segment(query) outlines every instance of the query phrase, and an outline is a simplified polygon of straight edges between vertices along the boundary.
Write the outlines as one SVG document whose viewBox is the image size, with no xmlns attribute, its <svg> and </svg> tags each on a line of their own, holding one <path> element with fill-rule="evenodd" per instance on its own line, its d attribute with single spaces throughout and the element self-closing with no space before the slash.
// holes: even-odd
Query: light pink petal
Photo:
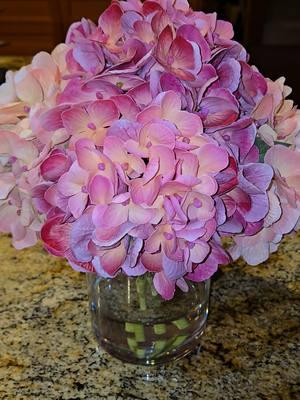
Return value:
<svg viewBox="0 0 300 400">
<path fill-rule="evenodd" d="M 180 111 L 174 116 L 173 121 L 176 126 L 183 136 L 188 137 L 195 136 L 203 133 L 203 127 L 201 118 L 197 115 L 186 111 Z"/>
<path fill-rule="evenodd" d="M 149 160 L 149 161 L 145 172 L 143 176 L 143 183 L 145 184 L 152 180 L 157 174 L 159 170 L 160 166 L 159 159 L 158 157 L 154 157 Z"/>
<path fill-rule="evenodd" d="M 265 156 L 265 161 L 274 168 L 280 172 L 281 176 L 286 178 L 290 176 L 299 175 L 300 153 L 292 150 L 282 145 L 275 145 L 268 150 Z"/>
<path fill-rule="evenodd" d="M 57 186 L 60 193 L 61 193 L 65 196 L 72 196 L 76 194 L 82 190 L 83 186 L 87 183 L 89 175 L 88 172 L 79 167 L 76 161 L 72 165 L 68 172 L 64 174 L 59 178 Z"/>
<path fill-rule="evenodd" d="M 75 107 L 67 110 L 62 113 L 61 116 L 63 125 L 70 134 L 74 135 L 82 133 L 88 131 L 88 126 L 87 126 L 90 121 L 89 121 L 87 113 L 81 108 L 77 107 Z"/>
<path fill-rule="evenodd" d="M 149 208 L 149 209 L 139 206 L 135 204 L 131 204 L 129 208 L 129 221 L 133 223 L 135 225 L 146 224 L 150 222 L 157 215 L 156 210 Z"/>
<path fill-rule="evenodd" d="M 76 142 L 75 146 L 78 163 L 80 167 L 88 171 L 93 171 L 97 170 L 98 166 L 98 164 L 102 162 L 100 153 L 96 150 L 95 145 L 91 140 L 85 139 L 81 139 Z"/>
<path fill-rule="evenodd" d="M 4 203 L 5 204 L 1 204 L 0 209 L 0 232 L 6 233 L 10 233 L 12 228 L 11 228 L 14 222 L 16 221 L 17 217 L 17 208 L 14 206 L 10 206 Z"/>
<path fill-rule="evenodd" d="M 172 121 L 173 119 L 181 109 L 181 99 L 180 97 L 177 93 L 173 91 L 169 91 L 163 95 L 161 103 L 161 108 L 163 117 Z"/>
<path fill-rule="evenodd" d="M 89 117 L 94 124 L 98 127 L 106 127 L 110 126 L 113 122 L 119 118 L 119 113 L 117 108 L 114 102 L 110 100 L 99 100 L 92 103 L 88 106 L 88 111 Z"/>
<path fill-rule="evenodd" d="M 121 24 L 121 18 L 123 13 L 121 8 L 117 3 L 113 3 L 102 13 L 99 19 L 99 25 L 103 31 L 109 38 L 112 42 L 116 42 L 121 36 L 122 35 Z"/>
<path fill-rule="evenodd" d="M 114 193 L 113 186 L 111 182 L 108 178 L 105 177 L 100 175 L 95 175 L 97 176 L 94 176 L 89 185 L 89 192 L 90 198 L 92 203 L 102 205 L 109 204 L 111 201 L 113 197 Z"/>
<path fill-rule="evenodd" d="M 144 183 L 144 181 L 141 177 L 130 182 L 130 191 L 133 203 L 141 205 L 144 204 L 150 206 L 153 204 L 157 197 L 160 189 L 161 181 L 161 177 L 157 176 L 147 183 Z"/>
<path fill-rule="evenodd" d="M 108 206 L 98 205 L 95 208 L 93 212 L 93 221 L 96 227 L 102 227 L 105 229 L 110 228 L 119 227 L 127 221 L 128 217 L 128 207 L 121 205 L 123 204 L 117 204 L 113 203 Z"/>
<path fill-rule="evenodd" d="M 82 214 L 84 210 L 86 207 L 88 199 L 88 195 L 85 193 L 80 192 L 69 198 L 68 202 L 68 206 L 70 211 L 73 215 L 75 218 L 79 218 Z"/>
<path fill-rule="evenodd" d="M 208 175 L 205 175 L 200 177 L 200 183 L 195 184 L 193 189 L 199 192 L 207 195 L 210 196 L 214 195 L 217 191 L 218 189 L 218 185 L 216 180 L 212 177 Z"/>
<path fill-rule="evenodd" d="M 234 35 L 233 27 L 231 23 L 226 21 L 221 20 L 217 20 L 215 31 L 222 39 L 232 39 Z"/>
<path fill-rule="evenodd" d="M 210 251 L 210 247 L 206 242 L 200 241 L 196 243 L 192 249 L 190 249 L 190 259 L 192 262 L 197 264 L 202 262 L 209 253 Z"/>
<path fill-rule="evenodd" d="M 171 181 L 173 182 L 168 182 L 161 187 L 160 194 L 163 195 L 170 195 L 182 193 L 186 192 L 190 190 L 189 186 L 188 186 L 183 183 L 176 181 Z"/>
<path fill-rule="evenodd" d="M 143 127 L 140 133 L 140 142 L 148 146 L 155 145 L 159 145 L 168 147 L 172 149 L 175 147 L 175 134 L 174 130 L 171 125 L 166 122 L 150 122 Z"/>
<path fill-rule="evenodd" d="M 228 154 L 226 150 L 213 144 L 208 144 L 203 146 L 197 151 L 197 155 L 199 160 L 199 176 L 209 173 L 214 174 L 226 168 L 228 164 Z"/>
<path fill-rule="evenodd" d="M 38 158 L 38 151 L 34 144 L 31 141 L 20 138 L 15 132 L 0 130 L 0 154 L 7 156 L 13 156 L 23 163 L 27 165 L 31 164 L 34 161 Z"/>
<path fill-rule="evenodd" d="M 144 107 L 149 105 L 149 104 L 152 100 L 152 96 L 150 90 L 149 83 L 147 82 L 134 87 L 127 92 L 128 95 L 133 98 L 134 101 L 140 106 Z"/>
<path fill-rule="evenodd" d="M 266 94 L 268 95 L 264 96 L 252 113 L 252 117 L 256 120 L 260 120 L 263 119 L 268 118 L 271 116 L 273 108 L 273 97 L 274 96 Z"/>
<path fill-rule="evenodd" d="M 161 243 L 163 236 L 163 232 L 162 228 L 156 228 L 156 229 L 145 242 L 145 251 L 151 253 L 155 253 L 159 251 L 160 249 Z"/>
<path fill-rule="evenodd" d="M 43 101 L 44 96 L 43 89 L 40 83 L 34 76 L 30 70 L 30 66 L 24 66 L 16 73 L 15 78 L 15 85 L 17 97 L 22 101 L 31 105 Z"/>
<path fill-rule="evenodd" d="M 17 223 L 12 226 L 12 237 L 13 235 L 12 242 L 13 246 L 18 250 L 20 250 L 33 246 L 37 243 L 38 237 L 37 239 L 37 234 L 34 230 L 25 228 L 20 224 Z"/>
<path fill-rule="evenodd" d="M 0 200 L 3 199 L 7 198 L 8 195 L 15 185 L 15 179 L 13 174 L 11 173 L 0 173 Z"/>
<path fill-rule="evenodd" d="M 139 111 L 138 107 L 134 101 L 130 96 L 123 94 L 124 95 L 115 96 L 110 99 L 115 103 L 115 104 L 122 115 L 125 119 L 130 120 L 135 120 L 135 118 Z"/>
<path fill-rule="evenodd" d="M 150 23 L 146 21 L 143 21 L 139 20 L 134 23 L 134 28 L 137 35 L 140 40 L 144 43 L 150 43 L 154 41 L 155 39 L 153 31 Z"/>
<path fill-rule="evenodd" d="M 103 151 L 105 155 L 109 157 L 112 161 L 120 164 L 128 162 L 127 161 L 127 155 L 125 151 L 124 152 L 123 142 L 119 137 L 115 136 L 107 136 L 104 140 L 104 149 Z"/>
<path fill-rule="evenodd" d="M 143 110 L 143 111 L 139 113 L 137 117 L 137 121 L 143 124 L 145 124 L 154 120 L 160 119 L 162 114 L 161 109 L 158 105 L 151 105 Z"/>
</svg>

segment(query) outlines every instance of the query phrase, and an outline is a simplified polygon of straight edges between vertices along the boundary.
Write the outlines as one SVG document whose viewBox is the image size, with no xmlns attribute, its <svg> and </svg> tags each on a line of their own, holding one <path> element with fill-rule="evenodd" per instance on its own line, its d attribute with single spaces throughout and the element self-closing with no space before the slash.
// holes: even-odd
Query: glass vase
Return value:
<svg viewBox="0 0 300 400">
<path fill-rule="evenodd" d="M 199 283 L 188 282 L 189 290 L 186 294 L 177 288 L 173 300 L 164 300 L 155 290 L 152 282 L 153 277 L 150 273 L 139 277 L 131 277 L 121 274 L 112 279 L 101 278 L 95 274 L 88 274 L 88 289 L 93 331 L 97 341 L 107 352 L 125 362 L 146 365 L 154 365 L 163 363 L 183 357 L 195 348 L 204 330 L 208 313 L 209 302 L 210 280 Z"/>
</svg>

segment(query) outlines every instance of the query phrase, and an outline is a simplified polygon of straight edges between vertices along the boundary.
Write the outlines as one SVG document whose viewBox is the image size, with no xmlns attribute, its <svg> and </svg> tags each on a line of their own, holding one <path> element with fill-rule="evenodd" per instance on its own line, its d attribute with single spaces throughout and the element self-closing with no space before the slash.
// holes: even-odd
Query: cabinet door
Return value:
<svg viewBox="0 0 300 400">
<path fill-rule="evenodd" d="M 0 34 L 25 34 L 42 34 L 42 35 L 51 33 L 52 28 L 51 21 L 51 17 L 49 12 L 48 1 L 46 0 L 31 0 L 27 1 L 15 0 L 0 0 Z"/>
<path fill-rule="evenodd" d="M 0 55 L 32 55 L 37 52 L 42 50 L 51 51 L 56 44 L 63 40 L 60 12 L 60 5 L 59 0 L 0 0 Z"/>
<path fill-rule="evenodd" d="M 110 4 L 110 0 L 84 0 L 86 1 L 78 0 L 61 0 L 61 6 L 64 28 L 66 32 L 72 22 L 77 21 L 84 17 L 92 20 L 97 23 L 99 16 Z"/>
</svg>

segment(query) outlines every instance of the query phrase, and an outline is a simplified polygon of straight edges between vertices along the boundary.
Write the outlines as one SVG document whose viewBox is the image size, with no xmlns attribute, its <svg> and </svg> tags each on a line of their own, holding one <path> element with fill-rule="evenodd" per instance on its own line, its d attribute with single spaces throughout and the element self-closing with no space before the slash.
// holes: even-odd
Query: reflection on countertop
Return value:
<svg viewBox="0 0 300 400">
<path fill-rule="evenodd" d="M 165 400 L 214 399 L 219 400 L 242 399 L 296 399 L 299 389 L 296 382 L 299 377 L 299 319 L 300 313 L 299 302 L 300 288 L 296 281 L 300 260 L 300 234 L 288 237 L 265 265 L 254 267 L 247 266 L 241 262 L 222 268 L 214 279 L 212 290 L 209 324 L 203 337 L 200 349 L 181 361 L 161 367 L 145 368 L 122 364 L 97 348 L 91 333 L 87 301 L 85 276 L 75 272 L 60 259 L 47 255 L 39 245 L 27 250 L 18 252 L 11 247 L 9 236 L 0 236 L 0 262 L 1 268 L 0 303 L 0 399 L 89 399 L 119 400 L 124 399 Z"/>
</svg>

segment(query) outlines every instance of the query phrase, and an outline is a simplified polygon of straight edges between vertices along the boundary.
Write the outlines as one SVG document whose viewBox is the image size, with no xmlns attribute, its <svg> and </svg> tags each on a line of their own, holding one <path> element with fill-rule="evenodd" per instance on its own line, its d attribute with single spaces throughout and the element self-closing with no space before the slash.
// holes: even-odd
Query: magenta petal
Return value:
<svg viewBox="0 0 300 400">
<path fill-rule="evenodd" d="M 162 260 L 164 274 L 166 278 L 172 281 L 175 281 L 184 275 L 186 271 L 185 269 L 184 262 L 182 261 L 176 261 L 171 259 L 163 253 L 163 262 Z"/>
<path fill-rule="evenodd" d="M 125 235 L 129 233 L 134 226 L 131 222 L 127 222 L 120 225 L 122 226 L 112 228 L 104 229 L 97 229 L 95 233 L 94 241 L 98 246 L 103 247 L 113 246 L 121 240 Z"/>
<path fill-rule="evenodd" d="M 103 69 L 105 65 L 105 61 L 103 51 L 101 45 L 98 43 L 87 40 L 81 42 L 77 42 L 73 50 L 73 56 L 76 62 L 86 71 L 94 73 L 100 73 Z"/>
<path fill-rule="evenodd" d="M 171 45 L 173 40 L 173 34 L 170 26 L 167 26 L 161 33 L 159 36 L 156 51 L 156 56 L 158 61 L 163 64 L 166 62 L 170 48 Z"/>
<path fill-rule="evenodd" d="M 147 271 L 141 262 L 138 262 L 134 267 L 130 267 L 127 265 L 123 265 L 122 268 L 123 271 L 126 275 L 131 276 L 139 276 L 144 275 Z"/>
<path fill-rule="evenodd" d="M 190 280 L 197 282 L 201 282 L 206 280 L 210 278 L 218 269 L 218 265 L 215 263 L 206 262 L 206 263 L 201 264 L 190 274 L 186 277 Z"/>
<path fill-rule="evenodd" d="M 53 108 L 48 111 L 47 111 L 40 116 L 40 123 L 43 128 L 48 131 L 55 131 L 64 127 L 62 119 L 62 113 L 71 107 L 68 105 L 62 105 Z"/>
<path fill-rule="evenodd" d="M 106 272 L 104 269 L 99 256 L 98 256 L 94 258 L 92 263 L 96 273 L 100 276 L 104 278 L 112 278 L 115 276 Z"/>
<path fill-rule="evenodd" d="M 126 257 L 126 250 L 122 242 L 118 247 L 115 247 L 110 250 L 105 251 L 103 255 L 101 256 L 100 257 L 102 267 L 106 273 L 107 272 L 110 275 L 114 275 L 121 267 Z"/>
<path fill-rule="evenodd" d="M 171 281 L 165 276 L 164 272 L 158 272 L 160 273 L 156 273 L 153 280 L 154 286 L 156 290 L 165 300 L 169 300 L 173 298 L 174 297 L 175 289 L 175 282 Z"/>
<path fill-rule="evenodd" d="M 57 153 L 59 154 L 54 154 L 49 156 L 41 165 L 40 170 L 41 170 L 41 174 L 45 180 L 54 181 L 58 180 L 69 168 L 71 164 L 71 161 L 67 155 L 61 154 Z"/>
<path fill-rule="evenodd" d="M 208 128 L 225 126 L 229 125 L 234 122 L 237 118 L 239 113 L 239 107 L 236 99 L 228 89 L 214 89 L 204 98 L 202 100 L 200 104 L 200 115 L 204 122 L 204 126 Z"/>
<path fill-rule="evenodd" d="M 92 219 L 91 211 L 87 210 L 85 214 L 78 218 L 78 220 L 73 223 L 70 234 L 70 248 L 77 261 L 84 262 L 91 261 L 92 257 L 88 249 L 88 245 L 92 238 L 92 234 L 95 229 Z"/>
<path fill-rule="evenodd" d="M 193 272 L 188 274 L 186 278 L 192 281 L 199 282 L 204 281 L 210 278 L 218 269 L 218 265 L 222 264 L 224 265 L 229 262 L 229 257 L 221 247 L 211 242 L 212 251 L 205 262 L 197 266 Z"/>
<path fill-rule="evenodd" d="M 148 105 L 152 100 L 152 96 L 150 90 L 149 83 L 147 82 L 139 85 L 129 90 L 127 94 L 140 106 L 144 107 Z"/>
<path fill-rule="evenodd" d="M 159 253 L 152 254 L 145 251 L 142 253 L 141 260 L 144 266 L 148 271 L 153 272 L 158 272 L 162 270 L 162 255 L 163 254 Z"/>
<path fill-rule="evenodd" d="M 218 83 L 221 87 L 229 89 L 232 93 L 236 91 L 239 85 L 241 74 L 241 67 L 239 63 L 239 62 L 234 59 L 230 59 L 220 64 L 220 65 L 217 69 L 219 77 Z"/>
<path fill-rule="evenodd" d="M 65 256 L 69 248 L 69 240 L 71 229 L 71 224 L 67 223 L 62 223 L 63 219 L 60 215 L 56 217 L 52 218 L 46 222 L 43 226 L 41 230 L 41 238 L 45 245 L 47 250 L 52 254 L 58 256 Z"/>
</svg>

